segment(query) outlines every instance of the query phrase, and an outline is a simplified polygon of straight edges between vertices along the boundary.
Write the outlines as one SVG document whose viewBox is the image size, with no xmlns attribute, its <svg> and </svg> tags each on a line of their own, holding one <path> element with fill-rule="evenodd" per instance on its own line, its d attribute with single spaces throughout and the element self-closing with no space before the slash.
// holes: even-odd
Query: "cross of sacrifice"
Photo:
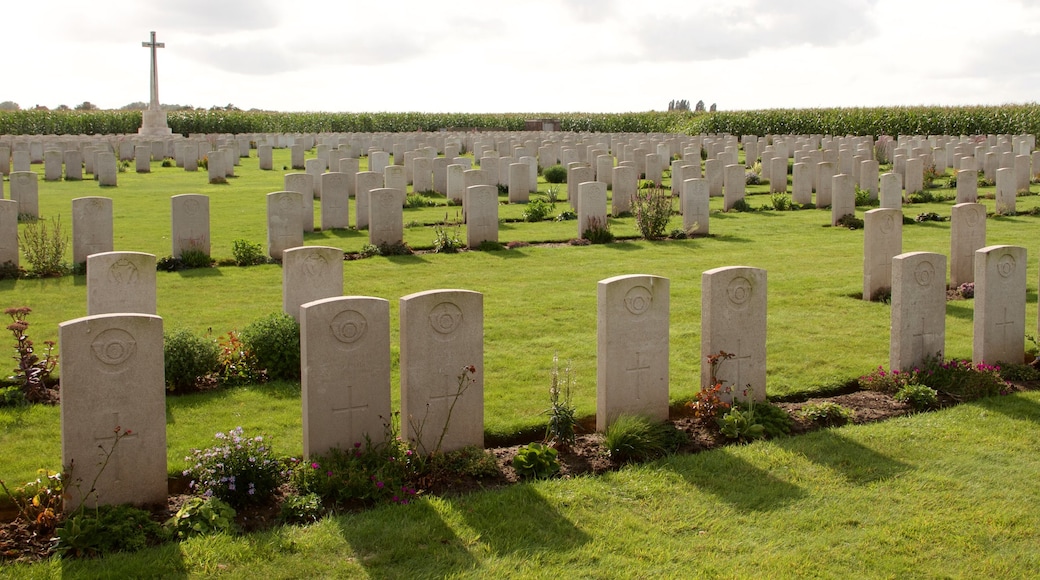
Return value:
<svg viewBox="0 0 1040 580">
<path fill-rule="evenodd" d="M 157 49 L 166 47 L 164 43 L 156 42 L 156 31 L 150 31 L 150 42 L 142 42 L 142 46 L 151 49 L 150 86 L 150 94 L 149 109 L 158 111 L 159 107 L 157 65 Z"/>
</svg>

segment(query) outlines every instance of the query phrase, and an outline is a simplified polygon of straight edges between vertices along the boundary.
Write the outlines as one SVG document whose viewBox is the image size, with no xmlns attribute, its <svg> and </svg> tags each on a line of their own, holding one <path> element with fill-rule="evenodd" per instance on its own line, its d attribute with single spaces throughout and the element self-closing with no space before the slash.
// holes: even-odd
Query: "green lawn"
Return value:
<svg viewBox="0 0 1040 580">
<path fill-rule="evenodd" d="M 1040 419 L 1040 392 L 981 400 L 939 412 L 900 418 L 879 424 L 846 427 L 686 456 L 677 456 L 597 477 L 531 483 L 454 498 L 426 498 L 405 506 L 389 506 L 362 513 L 329 517 L 311 526 L 282 528 L 246 536 L 210 536 L 97 560 L 49 561 L 31 566 L 6 566 L 0 573 L 11 578 L 193 577 L 250 578 L 348 577 L 395 578 L 1033 578 L 1040 567 L 1040 514 L 1035 508 L 1040 498 L 1035 482 L 1040 466 L 1034 435 Z"/>
</svg>

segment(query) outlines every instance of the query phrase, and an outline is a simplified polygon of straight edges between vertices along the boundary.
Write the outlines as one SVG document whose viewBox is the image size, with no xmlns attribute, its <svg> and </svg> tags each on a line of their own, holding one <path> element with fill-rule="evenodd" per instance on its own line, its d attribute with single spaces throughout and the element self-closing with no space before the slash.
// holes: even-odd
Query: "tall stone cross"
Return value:
<svg viewBox="0 0 1040 580">
<path fill-rule="evenodd" d="M 150 86 L 150 93 L 149 110 L 159 110 L 160 104 L 158 94 L 157 55 L 157 49 L 166 47 L 164 43 L 156 42 L 156 32 L 151 30 L 150 35 L 151 39 L 150 42 L 142 42 L 142 46 L 151 49 Z"/>
</svg>

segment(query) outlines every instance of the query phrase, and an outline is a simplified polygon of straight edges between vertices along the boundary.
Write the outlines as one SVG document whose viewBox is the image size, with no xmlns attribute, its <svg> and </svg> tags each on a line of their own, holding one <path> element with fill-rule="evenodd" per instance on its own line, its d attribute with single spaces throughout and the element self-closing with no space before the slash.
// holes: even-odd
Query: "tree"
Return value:
<svg viewBox="0 0 1040 580">
<path fill-rule="evenodd" d="M 99 108 L 93 104 L 88 101 L 84 101 L 84 102 L 80 104 L 75 106 L 75 110 L 86 111 L 96 110 Z"/>
<path fill-rule="evenodd" d="M 4 101 L 0 103 L 0 110 L 7 111 L 16 111 L 20 110 L 20 106 L 16 103 L 12 101 Z"/>
<path fill-rule="evenodd" d="M 62 104 L 55 108 L 57 109 L 54 110 L 61 111 L 69 111 L 70 109 L 71 108 L 64 104 Z"/>
</svg>

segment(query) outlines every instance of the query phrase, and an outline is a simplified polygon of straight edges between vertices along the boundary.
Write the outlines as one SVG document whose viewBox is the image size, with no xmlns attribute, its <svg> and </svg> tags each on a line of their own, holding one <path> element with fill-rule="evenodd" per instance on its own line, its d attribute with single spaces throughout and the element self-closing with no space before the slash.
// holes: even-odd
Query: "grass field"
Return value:
<svg viewBox="0 0 1040 580">
<path fill-rule="evenodd" d="M 760 267 L 768 270 L 768 393 L 773 396 L 812 392 L 847 381 L 888 362 L 889 306 L 855 299 L 861 290 L 863 232 L 829 227 L 829 210 L 711 214 L 712 238 L 652 242 L 631 240 L 608 245 L 527 247 L 504 251 L 369 258 L 345 263 L 345 294 L 378 296 L 391 301 L 393 384 L 397 385 L 398 298 L 414 292 L 438 288 L 463 288 L 485 293 L 485 429 L 489 435 L 502 436 L 544 425 L 549 371 L 554 352 L 572 365 L 576 379 L 575 399 L 580 416 L 595 413 L 596 283 L 620 274 L 654 274 L 671 279 L 670 388 L 672 401 L 688 400 L 698 389 L 701 272 L 729 264 Z M 216 259 L 231 258 L 231 242 L 240 238 L 262 243 L 265 239 L 264 194 L 282 189 L 283 171 L 260 172 L 255 157 L 244 160 L 228 185 L 209 185 L 204 174 L 153 165 L 153 174 L 120 173 L 118 188 L 100 188 L 93 182 L 40 182 L 41 213 L 69 224 L 72 198 L 100 194 L 114 199 L 116 249 L 169 255 L 169 196 L 181 193 L 203 193 L 211 196 L 212 252 Z M 167 329 L 184 327 L 218 336 L 281 308 L 281 268 L 275 265 L 158 273 L 158 309 Z M 32 306 L 30 334 L 36 342 L 56 338 L 58 322 L 86 315 L 84 277 L 70 276 L 56 279 L 0 280 L 0 306 Z M 282 454 L 299 453 L 299 397 L 272 397 L 279 414 L 258 419 L 250 393 L 273 387 L 256 387 L 220 395 L 238 403 L 240 420 L 277 433 Z M 58 411 L 33 410 L 48 427 L 38 441 L 23 442 L 9 426 L 23 419 L 9 416 L 0 444 L 58 465 Z M 1038 216 L 993 217 L 988 222 L 987 243 L 1024 245 L 1034 253 Z M 576 222 L 502 223 L 500 240 L 564 241 L 577 236 Z M 971 356 L 972 301 L 956 301 L 947 306 L 947 356 Z M 903 250 L 949 253 L 949 223 L 929 222 L 904 226 Z M 367 242 L 366 232 L 338 230 L 308 234 L 306 244 L 330 245 L 356 252 Z M 199 444 L 197 428 L 170 422 L 170 468 L 175 471 L 188 449 Z M 458 208 L 445 206 L 405 210 L 405 222 L 434 223 Z M 1027 329 L 1036 328 L 1037 259 L 1029 259 Z M 433 242 L 432 226 L 407 227 L 405 240 L 416 248 Z M 905 216 L 932 211 L 948 217 L 952 202 L 905 206 Z M 40 467 L 24 460 L 0 465 L 0 477 L 12 477 Z M 612 230 L 619 235 L 635 236 L 634 218 L 611 219 Z M 769 204 L 766 186 L 750 187 L 752 207 Z M 502 205 L 502 218 L 519 218 L 523 206 Z M 1020 210 L 1040 206 L 1040 196 L 1020 197 Z M 288 164 L 288 150 L 277 150 L 275 167 Z M 170 398 L 172 410 L 189 398 Z"/>
<path fill-rule="evenodd" d="M 676 456 L 598 477 L 530 483 L 454 498 L 426 498 L 405 506 L 392 505 L 357 514 L 334 515 L 308 526 L 292 526 L 244 536 L 207 536 L 96 560 L 51 560 L 35 565 L 4 565 L 0 575 L 12 578 L 99 578 L 122 577 L 221 578 L 562 578 L 1033 578 L 1040 567 L 1036 475 L 1040 470 L 1034 434 L 1040 419 L 1040 392 L 981 400 L 943 411 L 900 418 L 883 423 L 828 430 L 686 456 Z"/>
</svg>

